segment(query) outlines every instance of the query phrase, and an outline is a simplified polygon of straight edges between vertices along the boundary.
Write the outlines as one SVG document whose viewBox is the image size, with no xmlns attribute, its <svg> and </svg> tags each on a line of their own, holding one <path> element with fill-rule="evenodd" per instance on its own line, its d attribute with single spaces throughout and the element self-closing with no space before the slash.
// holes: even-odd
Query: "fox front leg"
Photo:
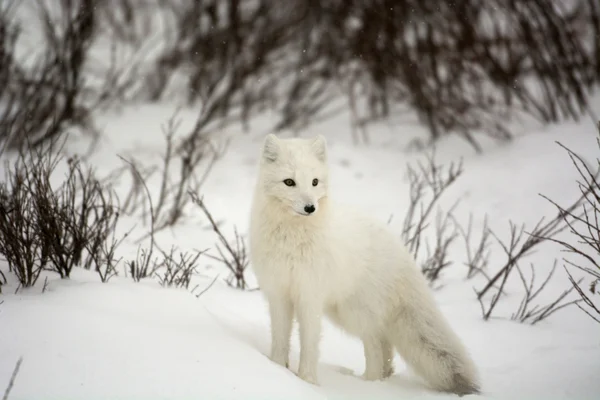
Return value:
<svg viewBox="0 0 600 400">
<path fill-rule="evenodd" d="M 307 301 L 297 306 L 297 313 L 299 325 L 300 337 L 300 360 L 298 374 L 299 377 L 307 382 L 318 385 L 317 372 L 317 368 L 319 356 L 319 345 L 321 330 L 321 319 L 322 313 L 321 309 L 317 306 L 318 302 Z"/>
<path fill-rule="evenodd" d="M 289 367 L 289 362 L 290 342 L 293 319 L 293 305 L 290 299 L 285 296 L 271 296 L 269 299 L 269 307 L 271 323 L 271 352 L 270 359 L 276 363 L 287 368 Z"/>
</svg>

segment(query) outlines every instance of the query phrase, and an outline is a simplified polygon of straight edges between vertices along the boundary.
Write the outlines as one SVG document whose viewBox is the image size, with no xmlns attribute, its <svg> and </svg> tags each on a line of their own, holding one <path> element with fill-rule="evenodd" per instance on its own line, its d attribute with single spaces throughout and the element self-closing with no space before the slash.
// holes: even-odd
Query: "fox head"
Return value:
<svg viewBox="0 0 600 400">
<path fill-rule="evenodd" d="M 320 201 L 327 196 L 328 177 L 327 158 L 327 147 L 325 138 L 321 135 L 308 139 L 293 138 L 289 139 L 281 139 L 272 134 L 268 134 L 264 141 L 261 157 L 260 170 L 260 181 L 262 185 L 262 191 L 269 199 L 273 200 L 286 211 L 295 216 L 307 217 L 319 212 Z"/>
</svg>

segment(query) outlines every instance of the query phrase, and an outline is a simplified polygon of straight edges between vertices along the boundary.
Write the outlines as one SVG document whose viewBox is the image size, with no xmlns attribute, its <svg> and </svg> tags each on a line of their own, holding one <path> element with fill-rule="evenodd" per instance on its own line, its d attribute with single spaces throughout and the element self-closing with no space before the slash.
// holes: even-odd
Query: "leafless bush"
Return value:
<svg viewBox="0 0 600 400">
<path fill-rule="evenodd" d="M 91 240 L 86 247 L 89 257 L 85 266 L 89 269 L 89 265 L 93 264 L 102 282 L 104 283 L 108 282 L 111 278 L 118 275 L 117 267 L 121 261 L 122 257 L 117 258 L 116 251 L 123 241 L 129 234 L 128 232 L 120 239 L 115 238 L 116 218 L 114 224 L 110 229 L 106 230 L 106 235 L 101 236 L 99 235 Z"/>
<path fill-rule="evenodd" d="M 592 279 L 587 290 L 581 287 L 581 280 L 576 281 L 565 265 L 570 281 L 573 287 L 578 293 L 585 306 L 578 303 L 578 307 L 595 320 L 600 323 L 600 305 L 597 299 L 598 293 L 598 286 L 600 282 L 600 265 L 597 260 L 600 253 L 600 186 L 598 179 L 600 172 L 600 157 L 596 158 L 596 172 L 594 167 L 587 164 L 583 158 L 563 145 L 559 143 L 567 152 L 580 177 L 577 183 L 581 194 L 580 207 L 576 208 L 571 207 L 565 208 L 544 196 L 549 201 L 558 209 L 561 220 L 577 238 L 575 242 L 571 242 L 552 237 L 546 237 L 546 239 L 558 244 L 562 247 L 564 251 L 582 260 L 584 264 L 567 259 L 563 259 L 567 264 L 583 272 Z M 598 123 L 598 132 L 600 135 L 600 123 Z M 600 148 L 600 138 L 598 144 Z"/>
<path fill-rule="evenodd" d="M 35 205 L 26 185 L 25 177 L 20 173 L 8 173 L 7 181 L 0 183 L 0 252 L 7 261 L 9 267 L 9 271 L 15 274 L 22 287 L 29 287 L 34 285 L 48 261 L 47 256 L 42 257 L 42 247 L 35 224 Z"/>
<path fill-rule="evenodd" d="M 24 144 L 36 145 L 61 133 L 64 128 L 71 126 L 85 126 L 90 132 L 89 109 L 84 106 L 81 98 L 84 85 L 82 71 L 86 56 L 94 34 L 96 8 L 92 0 L 69 1 L 61 0 L 57 5 L 60 12 L 60 24 L 56 21 L 53 10 L 49 9 L 44 2 L 38 2 L 38 20 L 43 31 L 45 50 L 32 67 L 26 67 L 16 58 L 15 49 L 20 31 L 12 12 L 18 3 L 10 1 L 0 16 L 1 24 L 7 28 L 0 40 L 4 42 L 5 49 L 0 75 L 5 79 L 0 84 L 0 102 L 3 106 L 4 113 L 0 119 L 1 123 L 2 140 L 7 142 L 9 147 L 19 147 Z"/>
<path fill-rule="evenodd" d="M 154 254 L 152 253 L 153 249 L 148 250 L 139 246 L 135 259 L 125 261 L 126 273 L 129 272 L 130 276 L 135 282 L 139 282 L 143 279 L 151 277 L 158 268 L 159 261 L 151 256 Z"/>
<path fill-rule="evenodd" d="M 588 96 L 600 80 L 600 9 L 593 0 L 577 0 L 566 4 L 558 0 L 467 0 L 456 4 L 431 0 L 320 1 L 292 0 L 284 4 L 273 0 L 120 0 L 116 1 L 62 0 L 51 10 L 40 1 L 38 21 L 46 41 L 42 56 L 28 68 L 14 56 L 20 32 L 13 11 L 18 1 L 8 0 L 0 9 L 0 55 L 0 101 L 5 109 L 3 123 L 12 145 L 18 145 L 25 131 L 35 144 L 68 126 L 92 127 L 91 110 L 122 97 L 133 86 L 144 87 L 146 98 L 157 100 L 164 96 L 171 81 L 183 76 L 187 81 L 187 102 L 200 102 L 198 119 L 180 150 L 203 141 L 210 134 L 231 123 L 249 124 L 249 116 L 270 109 L 280 115 L 274 129 L 298 129 L 341 110 L 332 107 L 339 98 L 348 101 L 354 127 L 366 139 L 365 127 L 369 123 L 411 109 L 430 131 L 432 141 L 451 131 L 460 134 L 477 149 L 481 148 L 472 133 L 478 130 L 502 141 L 511 139 L 510 122 L 524 113 L 546 124 L 588 113 Z M 147 53 L 156 46 L 148 38 L 155 29 L 164 30 L 161 52 L 148 74 L 140 66 L 143 54 L 124 68 L 117 65 L 117 48 L 128 46 Z M 112 37 L 111 64 L 105 71 L 95 71 L 89 48 L 103 34 Z M 87 73 L 101 84 L 91 87 L 83 78 Z"/>
<path fill-rule="evenodd" d="M 179 252 L 178 258 L 176 254 L 177 249 L 173 246 L 169 252 L 164 251 L 155 243 L 154 248 L 158 252 L 154 255 L 149 251 L 139 246 L 136 258 L 125 262 L 126 268 L 126 272 L 135 282 L 139 282 L 144 279 L 155 277 L 161 286 L 188 289 L 191 282 L 192 277 L 197 274 L 198 264 L 198 260 L 204 253 L 203 251 L 189 252 Z"/>
<path fill-rule="evenodd" d="M 600 8 L 591 0 L 577 0 L 568 4 L 555 0 L 468 0 L 457 3 L 428 0 L 325 1 L 295 0 L 282 4 L 272 0 L 233 0 L 215 1 L 172 0 L 162 2 L 156 13 L 166 13 L 178 29 L 167 45 L 147 83 L 149 98 L 160 99 L 177 71 L 188 78 L 188 101 L 201 101 L 201 110 L 195 127 L 189 136 L 189 143 L 224 124 L 237 121 L 247 124 L 248 115 L 266 109 L 274 109 L 280 116 L 275 129 L 298 129 L 332 111 L 328 106 L 345 95 L 357 129 L 363 130 L 368 122 L 393 115 L 400 109 L 413 109 L 435 140 L 447 132 L 457 132 L 479 150 L 473 131 L 479 130 L 499 140 L 510 140 L 510 118 L 527 114 L 544 123 L 556 122 L 562 118 L 578 118 L 588 110 L 588 95 L 600 79 Z"/>
<path fill-rule="evenodd" d="M 114 237 L 114 231 L 119 218 L 118 208 L 110 189 L 103 187 L 95 178 L 92 170 L 85 168 L 77 158 L 68 158 L 66 176 L 60 184 L 52 184 L 56 169 L 63 159 L 60 154 L 63 146 L 56 148 L 56 142 L 52 141 L 49 146 L 29 148 L 20 152 L 13 166 L 6 164 L 6 181 L 0 184 L 0 252 L 7 259 L 10 271 L 16 274 L 22 287 L 33 286 L 42 270 L 56 271 L 63 279 L 69 277 L 73 267 L 78 266 L 88 269 L 94 267 L 103 281 L 107 281 L 115 272 L 115 250 L 120 242 L 108 239 Z"/>
<path fill-rule="evenodd" d="M 151 16 L 162 9 L 167 8 L 171 2 L 162 0 L 115 0 L 108 2 L 107 7 L 98 7 L 99 19 L 105 29 L 110 31 L 112 35 L 121 42 L 129 45 L 142 46 L 145 40 L 153 33 L 155 28 L 152 23 Z"/>
<path fill-rule="evenodd" d="M 435 158 L 435 150 L 427 154 L 425 163 L 418 162 L 416 168 L 408 166 L 409 189 L 410 201 L 408 209 L 403 222 L 403 228 L 401 236 L 409 251 L 417 258 L 425 237 L 425 231 L 429 225 L 432 212 L 443 194 L 456 180 L 463 173 L 462 161 L 458 163 L 452 163 L 447 167 L 438 165 Z M 433 248 L 426 243 L 427 256 L 421 267 L 424 274 L 432 283 L 439 278 L 441 270 L 452 264 L 447 258 L 449 247 L 457 237 L 456 226 L 451 215 L 456 204 L 451 209 L 443 212 L 438 211 L 436 219 L 435 234 L 435 243 Z"/>
<path fill-rule="evenodd" d="M 555 300 L 548 304 L 543 306 L 532 304 L 536 297 L 545 289 L 547 284 L 551 279 L 556 268 L 556 259 L 551 270 L 542 283 L 536 289 L 535 284 L 535 268 L 531 263 L 531 275 L 528 281 L 518 264 L 515 265 L 524 288 L 525 292 L 517 310 L 511 315 L 511 320 L 516 320 L 522 323 L 528 322 L 533 325 L 547 318 L 554 313 L 561 309 L 580 302 L 581 300 L 576 300 L 565 302 L 562 301 L 573 291 L 574 286 L 562 292 Z"/>
<path fill-rule="evenodd" d="M 553 270 L 539 288 L 535 288 L 535 272 L 528 283 L 518 264 L 528 256 L 542 243 L 549 240 L 558 241 L 554 238 L 570 226 L 563 217 L 577 211 L 584 200 L 590 198 L 589 193 L 582 190 L 582 195 L 567 209 L 563 209 L 550 221 L 544 224 L 544 219 L 540 220 L 531 232 L 525 232 L 525 226 L 518 226 L 510 221 L 510 234 L 509 241 L 505 242 L 488 227 L 486 215 L 478 242 L 474 239 L 472 214 L 470 215 L 466 230 L 453 214 L 458 201 L 449 209 L 444 211 L 438 210 L 435 220 L 433 245 L 427 243 L 427 229 L 431 224 L 431 214 L 442 196 L 463 172 L 462 162 L 441 166 L 435 161 L 435 150 L 427 155 L 426 162 L 417 164 L 416 168 L 408 166 L 410 202 L 403 226 L 402 237 L 409 251 L 417 258 L 422 247 L 425 246 L 426 256 L 421 265 L 422 272 L 431 284 L 439 283 L 442 271 L 454 263 L 449 257 L 449 251 L 461 237 L 466 251 L 467 280 L 481 273 L 488 281 L 481 290 L 476 293 L 480 303 L 484 320 L 489 320 L 505 291 L 505 286 L 511 273 L 516 269 L 524 286 L 524 298 L 511 319 L 534 324 L 545 319 L 557 311 L 574 304 L 579 305 L 579 301 L 564 301 L 573 289 L 566 290 L 553 301 L 546 305 L 533 305 L 533 302 L 546 287 L 546 283 L 552 276 Z M 493 236 L 506 255 L 507 260 L 496 273 L 490 276 L 486 271 L 491 255 L 490 240 Z M 486 294 L 491 294 L 491 299 L 485 300 Z"/>
<path fill-rule="evenodd" d="M 112 255 L 115 249 L 108 249 L 108 254 L 110 258 L 106 260 L 100 256 L 107 238 L 114 230 L 118 221 L 119 214 L 109 192 L 105 191 L 94 178 L 91 171 L 84 172 L 78 160 L 69 158 L 66 182 L 56 191 L 52 189 L 49 179 L 49 175 L 40 175 L 36 169 L 26 172 L 32 176 L 31 185 L 32 195 L 36 204 L 37 218 L 37 226 L 39 233 L 44 239 L 44 248 L 47 252 L 51 267 L 63 278 L 69 276 L 72 269 L 75 265 L 80 265 L 86 269 L 90 269 L 93 264 L 98 268 L 104 265 L 104 261 L 113 262 Z M 90 253 L 86 258 L 85 249 Z"/>
<path fill-rule="evenodd" d="M 490 232 L 506 255 L 506 261 L 501 267 L 488 281 L 481 290 L 476 291 L 478 301 L 480 302 L 483 319 L 488 320 L 492 315 L 500 299 L 505 293 L 505 286 L 513 270 L 517 269 L 520 262 L 535 251 L 542 243 L 553 238 L 565 230 L 569 227 L 564 223 L 561 212 L 546 224 L 543 218 L 539 221 L 531 232 L 526 232 L 524 224 L 519 227 L 511 221 L 509 222 L 510 230 L 510 234 L 508 242 L 502 241 L 492 230 Z M 568 208 L 572 211 L 578 208 L 581 200 L 580 198 Z M 487 306 L 484 301 L 485 294 L 492 294 Z M 547 316 L 550 314 L 543 314 Z"/>
<path fill-rule="evenodd" d="M 17 377 L 23 359 L 20 357 L 16 364 L 10 379 L 7 387 L 4 392 L 3 398 L 1 399 L 5 400 L 8 400 L 11 391 L 13 387 Z"/>
<path fill-rule="evenodd" d="M 203 212 L 210 222 L 213 230 L 217 235 L 221 244 L 225 248 L 225 253 L 217 243 L 216 248 L 219 254 L 219 258 L 206 253 L 206 256 L 222 263 L 228 268 L 231 274 L 227 282 L 231 286 L 235 285 L 236 288 L 244 290 L 248 287 L 245 278 L 245 271 L 249 263 L 249 259 L 246 247 L 245 242 L 235 228 L 235 241 L 233 244 L 228 241 L 221 231 L 218 225 L 207 208 L 202 199 L 199 198 L 196 193 L 189 191 L 192 200 Z"/>
<path fill-rule="evenodd" d="M 204 252 L 187 253 L 179 252 L 179 258 L 175 258 L 175 247 L 172 247 L 170 253 L 163 253 L 163 260 L 157 267 L 155 271 L 155 275 L 158 279 L 161 286 L 190 289 L 189 288 L 192 276 L 197 273 L 198 266 L 197 261 Z"/>
<path fill-rule="evenodd" d="M 101 72 L 94 70 L 98 63 L 91 58 L 91 48 L 100 34 L 99 19 L 105 8 L 113 7 L 115 2 L 111 1 L 82 0 L 34 1 L 35 13 L 29 13 L 27 22 L 17 19 L 16 9 L 23 4 L 17 0 L 5 0 L 0 5 L 0 143 L 9 148 L 36 146 L 61 135 L 64 130 L 75 127 L 95 137 L 99 134 L 94 128 L 92 114 L 108 106 L 122 95 L 124 90 L 131 85 L 134 76 L 131 65 L 125 66 L 109 65 Z M 17 57 L 17 49 L 22 42 L 21 36 L 25 22 L 39 28 L 43 40 L 36 47 L 36 53 L 24 58 Z"/>
</svg>

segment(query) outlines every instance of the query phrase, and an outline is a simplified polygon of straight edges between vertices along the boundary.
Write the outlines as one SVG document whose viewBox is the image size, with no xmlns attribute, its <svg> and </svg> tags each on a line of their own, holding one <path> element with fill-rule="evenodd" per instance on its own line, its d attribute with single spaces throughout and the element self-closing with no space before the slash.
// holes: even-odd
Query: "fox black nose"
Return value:
<svg viewBox="0 0 600 400">
<path fill-rule="evenodd" d="M 305 204 L 304 211 L 309 214 L 314 213 L 315 209 L 314 205 L 310 204 L 306 205 Z"/>
</svg>

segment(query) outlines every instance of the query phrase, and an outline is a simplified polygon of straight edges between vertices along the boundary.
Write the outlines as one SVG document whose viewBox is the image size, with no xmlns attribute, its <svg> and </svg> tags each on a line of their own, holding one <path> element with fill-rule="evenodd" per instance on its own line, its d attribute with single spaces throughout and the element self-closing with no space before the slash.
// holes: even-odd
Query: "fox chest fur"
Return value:
<svg viewBox="0 0 600 400">
<path fill-rule="evenodd" d="M 324 244 L 328 242 L 326 232 L 312 229 L 302 226 L 287 226 L 283 224 L 277 224 L 269 227 L 262 227 L 263 231 L 251 241 L 251 254 L 253 266 L 261 287 L 264 291 L 277 290 L 284 290 L 289 293 L 297 293 L 308 285 L 317 287 L 328 282 L 328 278 L 334 276 L 333 271 L 336 266 L 333 256 Z"/>
</svg>

